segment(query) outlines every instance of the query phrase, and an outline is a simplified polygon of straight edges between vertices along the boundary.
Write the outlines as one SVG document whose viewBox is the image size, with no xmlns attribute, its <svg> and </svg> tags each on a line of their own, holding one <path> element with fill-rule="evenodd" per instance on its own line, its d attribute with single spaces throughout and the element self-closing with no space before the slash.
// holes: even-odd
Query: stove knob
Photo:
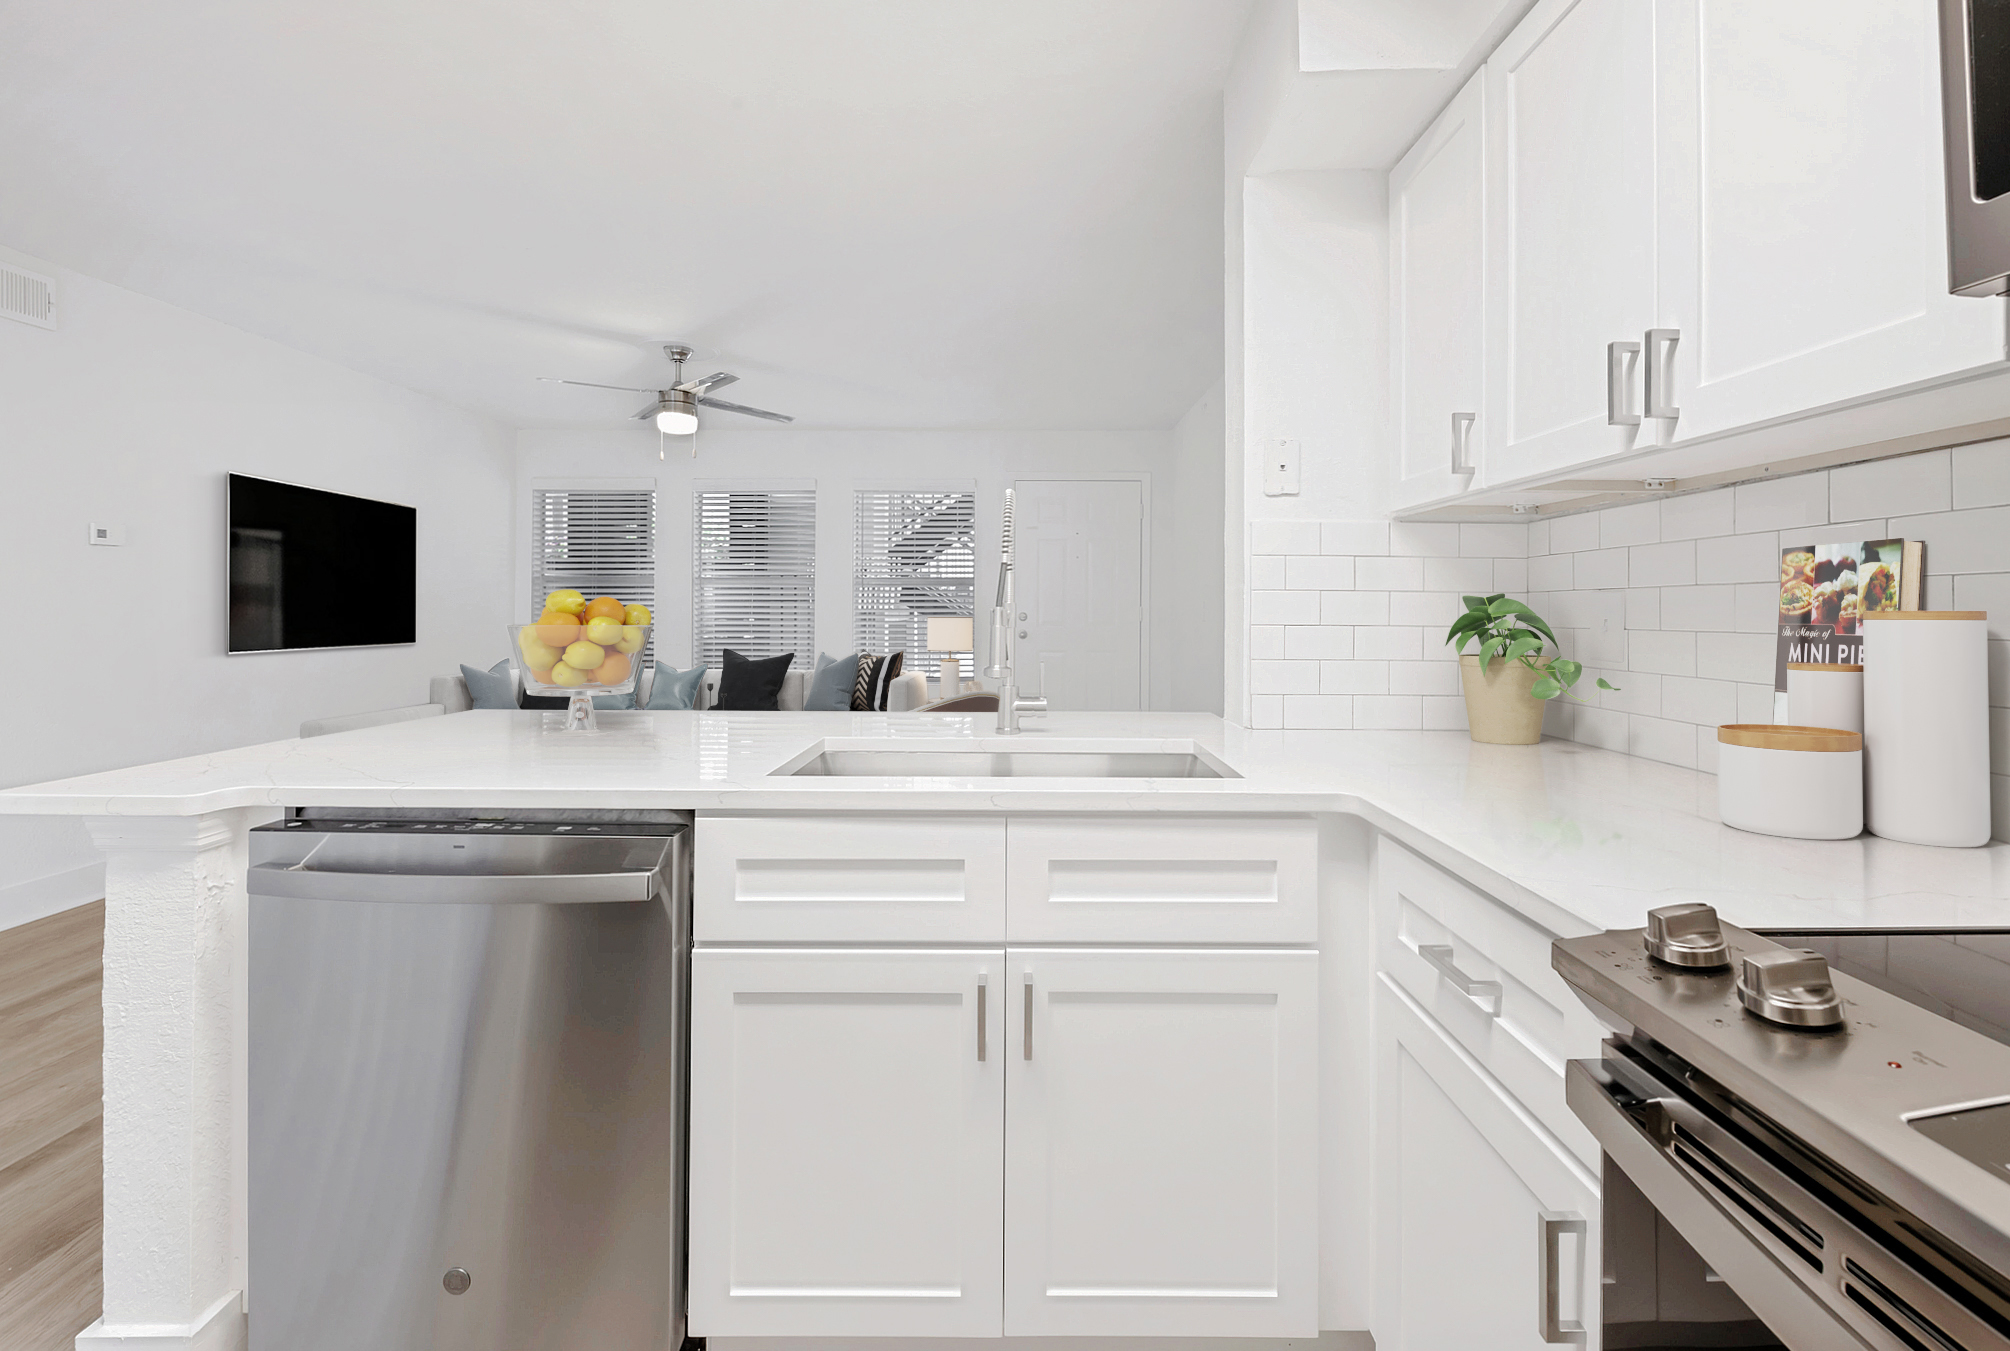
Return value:
<svg viewBox="0 0 2010 1351">
<path fill-rule="evenodd" d="M 1818 1028 L 1841 1026 L 1843 1019 L 1840 997 L 1833 986 L 1826 958 L 1818 952 L 1805 949 L 1781 948 L 1744 956 L 1737 984 L 1739 998 L 1748 1011 L 1768 1021 L 1795 1027 Z"/>
<path fill-rule="evenodd" d="M 1721 969 L 1729 966 L 1730 958 L 1717 915 L 1711 906 L 1701 903 L 1683 903 L 1659 908 L 1648 912 L 1644 945 L 1651 957 L 1676 966 L 1693 969 Z"/>
</svg>

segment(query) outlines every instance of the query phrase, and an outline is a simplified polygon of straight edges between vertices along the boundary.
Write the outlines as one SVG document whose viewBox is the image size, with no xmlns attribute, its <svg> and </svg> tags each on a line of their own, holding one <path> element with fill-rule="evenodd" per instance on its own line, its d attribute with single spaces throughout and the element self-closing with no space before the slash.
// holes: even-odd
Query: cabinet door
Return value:
<svg viewBox="0 0 2010 1351">
<path fill-rule="evenodd" d="M 1392 410 L 1396 423 L 1395 499 L 1398 507 L 1458 494 L 1471 481 L 1455 468 L 1475 469 L 1483 434 L 1476 422 L 1482 412 L 1485 299 L 1485 71 L 1482 67 L 1390 175 Z"/>
<path fill-rule="evenodd" d="M 1312 951 L 1012 951 L 1008 965 L 1012 1003 L 1007 1044 L 1011 1081 L 1006 1176 L 1007 1335 L 1314 1336 L 1317 1331 L 1317 956 Z"/>
<path fill-rule="evenodd" d="M 1490 275 L 1487 412 L 1482 424 L 1488 482 L 1503 482 L 1589 463 L 1633 449 L 1636 431 L 1650 442 L 1655 429 L 1608 425 L 1608 343 L 1640 340 L 1656 321 L 1655 0 L 1540 0 L 1488 61 L 1486 87 L 1491 192 L 1489 258 L 1500 260 Z M 1627 383 L 1633 409 L 1639 409 L 1637 379 Z"/>
<path fill-rule="evenodd" d="M 1595 1176 L 1514 1104 L 1508 1093 L 1385 977 L 1377 977 L 1376 1281 L 1375 1342 L 1389 1351 L 1517 1351 L 1564 1343 L 1598 1345 L 1598 1191 Z"/>
<path fill-rule="evenodd" d="M 1671 399 L 1680 409 L 1677 438 L 1707 435 L 2000 361 L 2004 356 L 2003 301 L 1952 297 L 1947 290 L 1936 6 L 1876 0 L 1826 0 L 1818 7 L 1660 0 L 1663 130 L 1662 323 L 1679 331 Z"/>
<path fill-rule="evenodd" d="M 1004 953 L 921 951 L 699 951 L 693 957 L 689 1325 L 693 1335 L 994 1337 L 1000 1335 L 1004 1042 L 997 1003 Z"/>
</svg>

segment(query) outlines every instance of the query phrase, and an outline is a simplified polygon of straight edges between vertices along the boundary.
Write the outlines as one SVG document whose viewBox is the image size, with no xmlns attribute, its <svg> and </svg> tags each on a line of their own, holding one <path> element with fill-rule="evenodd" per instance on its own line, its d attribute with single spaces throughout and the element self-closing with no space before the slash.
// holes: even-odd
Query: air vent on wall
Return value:
<svg viewBox="0 0 2010 1351">
<path fill-rule="evenodd" d="M 0 264 L 0 316 L 51 329 L 56 327 L 55 304 L 55 283 L 53 278 L 24 270 L 7 264 Z"/>
</svg>

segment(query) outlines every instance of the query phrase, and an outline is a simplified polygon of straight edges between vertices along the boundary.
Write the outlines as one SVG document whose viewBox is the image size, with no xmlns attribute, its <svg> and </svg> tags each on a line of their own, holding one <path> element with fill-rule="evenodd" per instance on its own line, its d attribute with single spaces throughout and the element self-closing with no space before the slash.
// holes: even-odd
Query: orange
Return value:
<svg viewBox="0 0 2010 1351">
<path fill-rule="evenodd" d="M 610 651 L 606 655 L 602 663 L 593 673 L 595 678 L 604 684 L 615 685 L 623 682 L 628 678 L 631 668 L 630 657 L 617 651 Z"/>
<path fill-rule="evenodd" d="M 552 684 L 552 666 L 542 668 L 530 668 L 527 673 L 530 679 L 541 684 Z"/>
<path fill-rule="evenodd" d="M 538 639 L 547 646 L 561 651 L 580 637 L 580 626 L 573 615 L 553 612 L 548 612 L 537 622 L 536 631 Z"/>
<path fill-rule="evenodd" d="M 612 597 L 603 596 L 590 601 L 585 607 L 580 617 L 587 621 L 597 618 L 609 618 L 620 624 L 624 616 L 626 606 L 620 601 Z"/>
</svg>

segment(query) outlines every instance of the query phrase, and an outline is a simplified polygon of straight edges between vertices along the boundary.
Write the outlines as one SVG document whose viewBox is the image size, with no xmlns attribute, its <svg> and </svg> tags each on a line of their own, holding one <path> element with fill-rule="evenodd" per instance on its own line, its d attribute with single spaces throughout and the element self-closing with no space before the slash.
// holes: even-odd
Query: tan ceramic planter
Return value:
<svg viewBox="0 0 2010 1351">
<path fill-rule="evenodd" d="M 1477 653 L 1460 656 L 1461 675 L 1472 740 L 1497 744 L 1533 744 L 1540 741 L 1545 703 L 1529 693 L 1540 673 L 1519 661 L 1509 662 L 1495 656 L 1483 674 Z"/>
</svg>

